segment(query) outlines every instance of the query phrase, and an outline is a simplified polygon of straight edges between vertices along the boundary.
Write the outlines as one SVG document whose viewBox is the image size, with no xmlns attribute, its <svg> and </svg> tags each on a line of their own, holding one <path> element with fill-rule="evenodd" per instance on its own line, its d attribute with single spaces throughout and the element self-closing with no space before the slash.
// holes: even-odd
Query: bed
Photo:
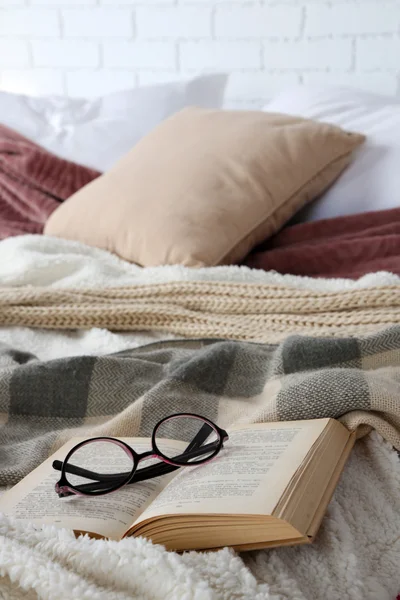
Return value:
<svg viewBox="0 0 400 600">
<path fill-rule="evenodd" d="M 400 312 L 397 211 L 389 198 L 379 213 L 362 216 L 324 215 L 335 219 L 290 225 L 235 265 L 193 268 L 182 265 L 140 267 L 105 250 L 77 241 L 9 229 L 0 244 L 0 453 L 0 484 L 3 490 L 21 478 L 73 434 L 147 434 L 152 416 L 168 414 L 175 406 L 205 413 L 227 427 L 237 422 L 334 416 L 356 431 L 360 438 L 342 477 L 315 543 L 309 547 L 279 549 L 235 555 L 229 548 L 213 553 L 173 554 L 140 538 L 115 542 L 76 537 L 70 532 L 50 527 L 36 528 L 0 515 L 0 595 L 5 598 L 71 598 L 91 598 L 296 599 L 394 600 L 399 592 L 398 565 L 400 561 L 400 463 L 397 450 L 400 446 Z M 90 398 L 71 380 L 71 372 L 83 372 L 87 363 L 96 365 L 86 388 L 91 389 L 91 411 L 86 410 Z M 328 258 L 311 265 L 304 247 L 313 236 L 313 252 Z M 269 371 L 260 389 L 251 387 L 247 373 L 251 364 L 253 381 L 260 372 Z M 95 180 L 103 165 L 87 163 L 84 177 Z M 63 194 L 40 187 L 36 178 L 34 188 L 62 204 Z M 361 239 L 359 247 L 353 247 L 354 268 L 350 268 L 346 240 Z M 128 374 L 146 364 L 140 390 Z M 71 403 L 66 413 L 53 399 L 68 394 Z M 307 271 L 292 265 L 296 247 L 299 252 Z M 252 360 L 254 346 L 262 348 L 263 359 Z M 59 157 L 76 175 L 70 155 Z M 119 373 L 118 393 L 108 373 Z M 49 213 L 44 211 L 36 230 L 38 234 Z M 25 211 L 22 222 L 33 220 Z M 343 184 L 342 178 L 328 192 Z"/>
</svg>

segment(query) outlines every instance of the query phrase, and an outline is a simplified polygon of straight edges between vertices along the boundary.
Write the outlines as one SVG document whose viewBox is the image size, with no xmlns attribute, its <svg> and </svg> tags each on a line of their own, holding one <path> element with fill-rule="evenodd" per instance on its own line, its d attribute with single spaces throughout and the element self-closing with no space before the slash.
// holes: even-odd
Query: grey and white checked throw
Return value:
<svg viewBox="0 0 400 600">
<path fill-rule="evenodd" d="M 339 418 L 345 425 L 362 435 L 374 427 L 399 450 L 400 446 L 400 326 L 394 326 L 361 338 L 313 338 L 292 335 L 278 345 L 222 340 L 181 340 L 160 342 L 112 355 L 96 357 L 88 356 L 58 359 L 42 362 L 29 353 L 0 344 L 0 486 L 15 484 L 73 435 L 149 436 L 158 420 L 173 413 L 187 411 L 207 416 L 225 428 L 240 422 L 257 422 L 332 417 Z M 177 431 L 170 434 L 179 439 L 185 438 L 187 432 Z"/>
</svg>

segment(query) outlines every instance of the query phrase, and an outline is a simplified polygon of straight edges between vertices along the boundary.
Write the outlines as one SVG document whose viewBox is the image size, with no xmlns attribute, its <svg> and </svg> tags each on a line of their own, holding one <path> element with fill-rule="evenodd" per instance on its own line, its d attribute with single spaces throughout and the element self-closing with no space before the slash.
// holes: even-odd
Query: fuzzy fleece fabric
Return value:
<svg viewBox="0 0 400 600">
<path fill-rule="evenodd" d="M 10 600 L 68 600 L 72 598 L 82 600 L 348 600 L 394 600 L 400 589 L 400 462 L 397 454 L 376 432 L 358 442 L 344 472 L 314 544 L 295 548 L 280 548 L 237 555 L 230 549 L 207 553 L 188 552 L 181 555 L 170 552 L 143 539 L 126 539 L 120 542 L 90 539 L 86 536 L 75 539 L 72 532 L 51 527 L 36 528 L 0 515 L 0 598 Z"/>
</svg>

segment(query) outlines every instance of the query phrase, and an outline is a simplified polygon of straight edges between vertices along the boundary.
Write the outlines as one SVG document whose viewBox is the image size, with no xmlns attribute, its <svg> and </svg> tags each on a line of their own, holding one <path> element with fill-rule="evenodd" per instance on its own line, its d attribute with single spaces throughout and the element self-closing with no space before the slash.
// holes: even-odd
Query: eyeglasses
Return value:
<svg viewBox="0 0 400 600">
<path fill-rule="evenodd" d="M 178 413 L 163 419 L 158 422 L 153 431 L 151 440 L 152 450 L 139 454 L 123 441 L 108 437 L 96 437 L 79 443 L 70 450 L 64 461 L 55 460 L 52 467 L 62 473 L 54 489 L 60 498 L 73 495 L 88 496 L 98 496 L 111 493 L 127 485 L 146 480 L 170 473 L 181 467 L 196 466 L 209 462 L 216 457 L 229 437 L 226 431 L 220 428 L 211 421 L 199 415 L 188 413 Z M 183 452 L 177 456 L 171 440 L 179 439 L 183 436 L 189 443 Z M 141 461 L 149 458 L 158 459 L 162 462 L 141 469 L 137 468 Z M 102 473 L 92 471 L 100 462 Z"/>
</svg>

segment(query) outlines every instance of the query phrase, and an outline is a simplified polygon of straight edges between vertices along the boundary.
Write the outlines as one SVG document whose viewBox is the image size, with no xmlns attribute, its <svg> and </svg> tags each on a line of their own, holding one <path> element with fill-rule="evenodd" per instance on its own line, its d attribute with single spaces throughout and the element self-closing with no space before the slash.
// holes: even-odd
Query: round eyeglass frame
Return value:
<svg viewBox="0 0 400 600">
<path fill-rule="evenodd" d="M 229 438 L 227 432 L 219 427 L 209 419 L 200 415 L 192 413 L 176 413 L 160 420 L 153 429 L 151 438 L 152 450 L 139 454 L 126 443 L 119 439 L 110 437 L 96 437 L 80 442 L 71 449 L 63 461 L 53 461 L 53 468 L 61 472 L 60 479 L 55 485 L 55 490 L 60 498 L 73 495 L 86 496 L 101 496 L 117 491 L 126 485 L 145 480 L 169 473 L 181 467 L 192 467 L 206 464 L 211 461 L 217 456 L 224 444 Z M 207 451 L 207 457 L 193 462 L 187 462 L 188 458 L 201 454 L 208 447 L 200 445 L 196 449 L 196 441 L 202 443 L 200 434 L 203 428 L 198 432 L 185 450 L 180 456 L 182 460 L 172 460 L 161 452 L 156 442 L 157 431 L 165 422 L 183 417 L 197 419 L 203 422 L 203 426 L 207 425 L 217 434 L 218 439 L 211 445 L 215 446 L 211 455 Z M 72 465 L 67 462 L 79 449 L 88 444 L 102 441 L 118 445 L 132 461 L 132 469 L 129 473 L 100 475 Z M 92 483 L 75 486 L 68 481 L 67 474 L 67 468 L 71 470 L 71 466 L 76 473 L 90 473 L 95 476 L 91 478 L 99 482 L 103 480 L 103 486 L 109 481 L 109 489 L 91 489 L 97 485 Z M 158 459 L 162 462 L 143 469 L 137 469 L 140 461 L 151 458 Z M 204 430 L 208 437 L 211 433 Z"/>
</svg>

